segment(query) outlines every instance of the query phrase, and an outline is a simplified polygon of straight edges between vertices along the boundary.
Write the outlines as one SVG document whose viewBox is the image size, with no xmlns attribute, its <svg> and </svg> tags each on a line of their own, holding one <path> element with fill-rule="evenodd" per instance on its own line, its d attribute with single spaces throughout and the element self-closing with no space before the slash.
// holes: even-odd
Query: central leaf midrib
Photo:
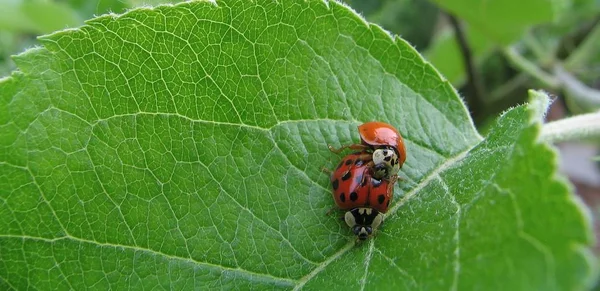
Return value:
<svg viewBox="0 0 600 291">
<path fill-rule="evenodd" d="M 274 276 L 270 274 L 259 273 L 241 268 L 234 268 L 195 260 L 191 258 L 185 258 L 164 253 L 151 249 L 134 246 L 110 243 L 106 243 L 75 237 L 68 235 L 61 237 L 51 239 L 40 237 L 35 237 L 24 235 L 0 235 L 0 238 L 18 239 L 22 240 L 25 239 L 39 241 L 51 244 L 66 240 L 82 243 L 90 244 L 102 247 L 109 247 L 125 249 L 125 250 L 138 251 L 166 258 L 167 259 L 172 259 L 190 263 L 190 264 L 203 266 L 203 267 L 229 271 L 237 273 L 241 275 L 249 277 L 248 280 L 252 282 L 252 278 L 257 277 L 264 279 L 269 282 L 283 283 L 289 286 L 294 285 L 298 281 L 292 279 Z"/>
</svg>

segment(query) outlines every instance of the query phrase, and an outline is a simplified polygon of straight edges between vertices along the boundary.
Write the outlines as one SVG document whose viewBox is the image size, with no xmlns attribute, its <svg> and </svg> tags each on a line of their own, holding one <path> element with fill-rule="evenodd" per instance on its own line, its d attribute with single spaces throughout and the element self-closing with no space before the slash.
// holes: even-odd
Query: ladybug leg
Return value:
<svg viewBox="0 0 600 291">
<path fill-rule="evenodd" d="M 405 181 L 405 179 L 396 175 L 394 175 L 388 178 L 382 178 L 385 180 L 389 182 L 389 187 L 393 187 L 394 184 L 398 181 Z"/>
<path fill-rule="evenodd" d="M 328 146 L 329 150 L 332 152 L 337 154 L 348 148 L 354 150 L 358 150 L 363 151 L 370 148 L 368 146 L 360 144 L 353 144 L 351 145 L 345 145 L 339 148 L 334 148 L 333 146 L 329 145 Z"/>
<path fill-rule="evenodd" d="M 331 207 L 326 213 L 327 216 L 331 215 L 331 213 L 337 210 L 337 207 L 333 206 L 335 207 Z"/>
<path fill-rule="evenodd" d="M 368 167 L 372 167 L 374 164 L 373 160 L 372 159 L 372 154 L 370 153 L 364 153 L 360 155 L 359 154 L 358 159 L 359 159 L 363 161 L 368 162 L 366 163 Z"/>
<path fill-rule="evenodd" d="M 365 154 L 360 156 L 363 161 L 367 161 L 367 163 L 366 164 L 369 169 L 372 169 L 375 164 L 373 161 L 372 156 L 368 154 Z"/>
<path fill-rule="evenodd" d="M 394 176 L 390 177 L 390 182 L 389 180 L 387 191 L 388 195 L 392 196 L 393 194 L 393 188 L 398 179 L 401 179 L 396 175 L 392 175 Z"/>
<path fill-rule="evenodd" d="M 376 231 L 375 229 L 371 235 L 372 239 L 373 238 L 377 236 L 379 232 L 379 229 L 376 229 Z M 380 227 L 382 226 L 381 224 Z M 383 225 L 383 222 L 382 223 Z"/>
</svg>

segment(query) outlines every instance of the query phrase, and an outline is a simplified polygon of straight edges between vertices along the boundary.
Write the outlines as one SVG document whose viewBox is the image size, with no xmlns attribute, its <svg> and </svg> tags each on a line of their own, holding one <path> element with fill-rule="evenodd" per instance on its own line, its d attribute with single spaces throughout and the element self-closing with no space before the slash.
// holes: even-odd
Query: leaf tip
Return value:
<svg viewBox="0 0 600 291">
<path fill-rule="evenodd" d="M 528 108 L 531 113 L 531 122 L 542 122 L 547 112 L 551 102 L 549 97 L 547 93 L 541 90 L 529 90 L 529 99 Z"/>
</svg>

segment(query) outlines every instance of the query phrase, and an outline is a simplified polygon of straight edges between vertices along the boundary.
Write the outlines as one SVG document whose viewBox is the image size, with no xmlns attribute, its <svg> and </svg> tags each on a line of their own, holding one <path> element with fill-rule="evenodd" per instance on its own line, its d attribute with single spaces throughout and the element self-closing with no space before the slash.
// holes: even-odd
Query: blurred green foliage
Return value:
<svg viewBox="0 0 600 291">
<path fill-rule="evenodd" d="M 348 4 L 355 9 L 363 13 L 366 18 L 371 22 L 377 23 L 394 34 L 398 35 L 407 40 L 415 47 L 419 50 L 427 47 L 431 40 L 431 36 L 434 32 L 435 27 L 439 13 L 439 9 L 435 5 L 428 1 L 412 0 L 397 0 L 393 1 L 385 0 L 375 0 L 369 1 L 359 0 L 345 1 Z"/>
</svg>

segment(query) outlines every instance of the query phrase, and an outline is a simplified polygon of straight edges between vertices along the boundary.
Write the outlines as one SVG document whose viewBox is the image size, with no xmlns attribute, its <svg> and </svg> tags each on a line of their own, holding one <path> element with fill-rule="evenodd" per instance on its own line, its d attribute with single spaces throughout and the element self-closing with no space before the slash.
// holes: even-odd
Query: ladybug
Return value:
<svg viewBox="0 0 600 291">
<path fill-rule="evenodd" d="M 333 197 L 337 206 L 342 210 L 346 211 L 343 219 L 357 237 L 362 241 L 371 236 L 373 232 L 383 221 L 383 214 L 387 212 L 390 203 L 393 196 L 393 186 L 397 178 L 393 176 L 390 180 L 378 179 L 372 176 L 369 164 L 372 160 L 372 153 L 364 151 L 352 153 L 344 157 L 330 177 L 333 190 Z"/>
<path fill-rule="evenodd" d="M 374 178 L 389 180 L 396 176 L 406 159 L 406 151 L 403 139 L 401 135 L 396 128 L 389 124 L 377 121 L 371 121 L 358 126 L 359 136 L 360 134 L 361 144 L 346 145 L 336 149 L 330 146 L 329 149 L 333 152 L 338 153 L 347 148 L 368 152 L 372 152 L 373 157 L 370 162 L 370 166 L 372 166 L 372 174 Z"/>
</svg>

